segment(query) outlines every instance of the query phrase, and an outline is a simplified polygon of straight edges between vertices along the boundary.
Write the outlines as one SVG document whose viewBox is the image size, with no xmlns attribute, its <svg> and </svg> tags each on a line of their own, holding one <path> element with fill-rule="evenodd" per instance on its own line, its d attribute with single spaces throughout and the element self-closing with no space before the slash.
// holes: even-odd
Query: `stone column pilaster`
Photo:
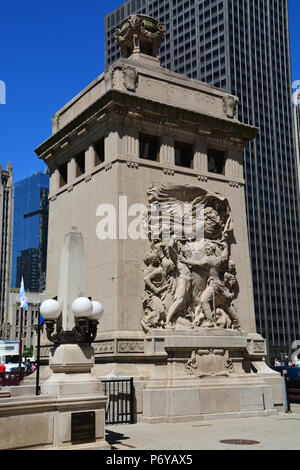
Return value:
<svg viewBox="0 0 300 470">
<path fill-rule="evenodd" d="M 160 162 L 166 164 L 170 164 L 174 165 L 175 163 L 175 156 L 174 141 L 174 137 L 166 135 L 162 135 L 160 140 L 161 144 L 160 151 Z"/>
<path fill-rule="evenodd" d="M 94 167 L 95 167 L 96 159 L 95 149 L 93 144 L 92 143 L 86 148 L 85 153 L 85 167 L 86 173 L 91 173 Z"/>
<path fill-rule="evenodd" d="M 77 166 L 74 157 L 73 157 L 68 161 L 67 178 L 67 183 L 70 184 L 74 181 L 77 176 Z"/>
<path fill-rule="evenodd" d="M 200 139 L 197 139 L 195 143 L 194 164 L 194 169 L 199 171 L 203 171 L 207 172 L 208 170 L 207 146 L 207 144 Z"/>
<path fill-rule="evenodd" d="M 52 173 L 50 177 L 50 193 L 51 195 L 56 193 L 59 190 L 60 186 L 60 181 L 61 179 L 60 174 L 58 169 L 55 169 Z"/>
<path fill-rule="evenodd" d="M 139 157 L 139 132 L 137 129 L 131 128 L 127 128 L 125 132 L 124 140 L 125 150 L 125 156 L 130 158 L 134 158 L 135 159 Z"/>
<path fill-rule="evenodd" d="M 227 158 L 225 164 L 225 176 L 229 177 L 239 178 L 243 178 L 243 169 L 242 162 L 243 156 L 242 152 L 236 149 L 228 151 Z"/>
</svg>

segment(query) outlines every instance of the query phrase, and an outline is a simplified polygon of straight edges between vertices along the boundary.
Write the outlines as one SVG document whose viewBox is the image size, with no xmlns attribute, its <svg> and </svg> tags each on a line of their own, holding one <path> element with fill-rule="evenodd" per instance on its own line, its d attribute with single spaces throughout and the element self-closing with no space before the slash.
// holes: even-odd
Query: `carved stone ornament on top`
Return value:
<svg viewBox="0 0 300 470">
<path fill-rule="evenodd" d="M 123 82 L 127 90 L 130 91 L 135 92 L 138 84 L 138 74 L 135 68 L 133 67 L 128 66 L 123 68 Z"/>
<path fill-rule="evenodd" d="M 224 110 L 227 117 L 232 119 L 236 117 L 237 116 L 239 99 L 238 97 L 230 95 L 226 95 L 223 99 L 224 105 Z"/>
<path fill-rule="evenodd" d="M 198 186 L 164 184 L 159 187 L 152 187 L 148 192 L 148 210 L 145 219 L 145 227 L 150 245 L 144 257 L 145 266 L 143 307 L 144 315 L 141 322 L 144 330 L 173 328 L 178 329 L 219 328 L 240 330 L 240 324 L 234 302 L 238 289 L 235 264 L 230 258 L 230 247 L 233 237 L 233 229 L 230 206 L 227 199 L 219 194 L 210 192 Z"/>
<path fill-rule="evenodd" d="M 124 19 L 115 31 L 114 36 L 116 44 L 120 47 L 122 55 L 126 58 L 130 57 L 135 52 L 139 52 L 157 58 L 161 44 L 165 37 L 166 33 L 166 26 L 148 15 L 138 14 L 136 15 L 131 15 Z"/>
</svg>

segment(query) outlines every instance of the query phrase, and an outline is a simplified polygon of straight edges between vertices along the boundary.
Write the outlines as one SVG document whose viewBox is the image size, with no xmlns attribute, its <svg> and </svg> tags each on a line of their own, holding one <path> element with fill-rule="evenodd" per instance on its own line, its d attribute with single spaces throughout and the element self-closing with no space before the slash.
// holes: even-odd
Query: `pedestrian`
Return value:
<svg viewBox="0 0 300 470">
<path fill-rule="evenodd" d="M 32 362 L 31 368 L 31 372 L 34 372 L 36 369 L 36 365 L 33 363 Z"/>
<path fill-rule="evenodd" d="M 31 364 L 29 360 L 27 360 L 25 364 L 26 370 L 26 372 L 30 372 L 31 368 Z"/>
<path fill-rule="evenodd" d="M 300 355 L 299 355 L 296 361 L 296 365 L 295 363 L 296 367 L 300 368 Z"/>
<path fill-rule="evenodd" d="M 286 367 L 289 366 L 289 361 L 288 356 L 284 356 L 283 364 L 285 368 Z"/>
<path fill-rule="evenodd" d="M 0 373 L 4 373 L 6 369 L 5 367 L 5 363 L 3 361 L 0 365 Z"/>
<path fill-rule="evenodd" d="M 281 362 L 277 359 L 275 359 L 274 365 L 278 367 L 279 366 L 281 366 Z"/>
</svg>

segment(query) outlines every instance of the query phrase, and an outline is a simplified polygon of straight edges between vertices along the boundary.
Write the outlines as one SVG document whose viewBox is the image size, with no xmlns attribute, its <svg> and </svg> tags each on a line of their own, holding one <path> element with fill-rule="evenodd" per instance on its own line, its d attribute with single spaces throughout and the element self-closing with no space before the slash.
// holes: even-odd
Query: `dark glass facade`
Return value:
<svg viewBox="0 0 300 470">
<path fill-rule="evenodd" d="M 246 203 L 252 268 L 257 331 L 267 339 L 269 359 L 288 352 L 294 340 L 300 339 L 300 284 L 299 261 L 300 250 L 299 215 L 299 190 L 297 182 L 297 164 L 295 153 L 291 91 L 288 0 L 175 0 L 130 0 L 106 16 L 106 66 L 110 65 L 121 56 L 112 38 L 114 31 L 124 17 L 132 13 L 146 13 L 167 24 L 168 34 L 161 50 L 161 66 L 206 82 L 211 85 L 223 88 L 240 98 L 239 117 L 242 122 L 258 126 L 260 131 L 255 141 L 251 143 L 245 152 Z"/>
<path fill-rule="evenodd" d="M 26 290 L 32 292 L 42 292 L 45 288 L 46 265 L 47 251 L 48 217 L 49 207 L 48 199 L 49 189 L 49 175 L 45 173 L 37 173 L 32 176 L 16 183 L 15 184 L 14 220 L 13 243 L 12 270 L 12 287 L 19 287 L 24 265 L 24 281 Z"/>
</svg>

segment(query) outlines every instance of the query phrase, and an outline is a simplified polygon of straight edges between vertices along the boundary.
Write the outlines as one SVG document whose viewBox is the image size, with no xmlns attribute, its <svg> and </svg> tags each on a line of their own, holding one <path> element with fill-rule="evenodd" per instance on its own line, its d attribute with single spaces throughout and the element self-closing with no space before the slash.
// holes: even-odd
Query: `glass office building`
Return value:
<svg viewBox="0 0 300 470">
<path fill-rule="evenodd" d="M 295 153 L 293 114 L 291 95 L 291 76 L 289 34 L 288 0 L 132 0 L 124 3 L 105 17 L 106 35 L 106 66 L 110 65 L 121 56 L 114 40 L 114 31 L 126 15 L 137 13 L 147 13 L 167 25 L 167 35 L 161 51 L 161 65 L 174 71 L 225 89 L 240 98 L 239 117 L 242 122 L 260 127 L 260 131 L 255 141 L 249 145 L 245 153 L 246 202 L 252 266 L 257 329 L 267 340 L 269 359 L 289 351 L 293 341 L 300 338 L 300 285 L 299 262 L 300 239 L 299 226 L 299 191 L 297 183 L 297 164 Z"/>
<path fill-rule="evenodd" d="M 296 150 L 298 169 L 298 180 L 299 192 L 300 190 L 300 88 L 298 88 L 298 89 L 294 95 L 294 101 L 295 99 L 294 106 L 295 129 L 296 143 Z"/>
<path fill-rule="evenodd" d="M 14 205 L 13 255 L 12 258 L 12 287 L 19 287 L 23 270 L 26 291 L 35 292 L 42 292 L 45 288 L 48 223 L 48 213 L 49 175 L 45 173 L 35 173 L 34 175 L 16 183 L 14 189 L 15 200 Z"/>
</svg>

